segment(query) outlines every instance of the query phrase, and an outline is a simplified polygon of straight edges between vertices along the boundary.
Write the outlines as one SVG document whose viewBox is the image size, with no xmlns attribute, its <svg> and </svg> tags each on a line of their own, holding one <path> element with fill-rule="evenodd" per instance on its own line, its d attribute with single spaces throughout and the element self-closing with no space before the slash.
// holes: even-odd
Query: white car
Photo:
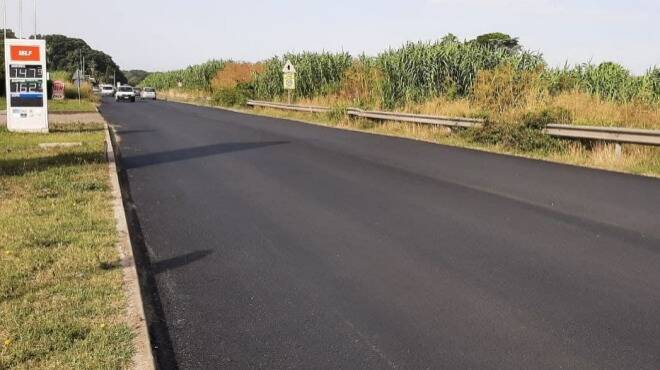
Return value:
<svg viewBox="0 0 660 370">
<path fill-rule="evenodd" d="M 141 93 L 141 97 L 144 99 L 151 99 L 156 100 L 156 92 L 154 88 L 150 87 L 144 87 Z"/>
<path fill-rule="evenodd" d="M 120 101 L 127 100 L 131 102 L 135 102 L 136 98 L 135 93 L 132 87 L 130 86 L 125 86 L 127 85 L 118 87 L 117 91 L 115 94 L 115 99 L 116 101 Z"/>
<path fill-rule="evenodd" d="M 101 85 L 100 87 L 101 95 L 104 96 L 113 96 L 115 93 L 115 88 L 111 85 Z"/>
</svg>

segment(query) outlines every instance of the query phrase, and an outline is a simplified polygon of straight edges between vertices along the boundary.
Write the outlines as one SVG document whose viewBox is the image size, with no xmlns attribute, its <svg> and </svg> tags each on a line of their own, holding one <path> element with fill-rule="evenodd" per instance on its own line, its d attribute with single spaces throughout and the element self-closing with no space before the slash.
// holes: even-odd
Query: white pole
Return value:
<svg viewBox="0 0 660 370">
<path fill-rule="evenodd" d="M 22 39 L 22 0 L 19 0 L 19 39 Z"/>
<path fill-rule="evenodd" d="M 36 41 L 37 37 L 37 1 L 35 0 L 33 1 L 34 11 L 34 38 Z"/>
<path fill-rule="evenodd" d="M 5 40 L 6 38 L 6 1 L 8 0 L 3 0 L 3 34 Z"/>
</svg>

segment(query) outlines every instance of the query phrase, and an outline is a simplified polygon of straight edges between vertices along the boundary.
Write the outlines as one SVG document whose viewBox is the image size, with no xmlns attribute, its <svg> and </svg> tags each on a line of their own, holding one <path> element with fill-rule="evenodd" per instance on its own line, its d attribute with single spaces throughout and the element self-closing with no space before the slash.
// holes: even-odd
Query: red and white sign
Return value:
<svg viewBox="0 0 660 370">
<path fill-rule="evenodd" d="M 48 132 L 47 93 L 46 48 L 45 40 L 25 39 L 5 39 L 5 71 L 7 107 L 7 127 L 10 131 L 31 132 Z"/>
<path fill-rule="evenodd" d="M 60 100 L 64 99 L 65 95 L 65 86 L 64 82 L 60 81 L 54 81 L 53 84 L 53 90 L 52 99 L 55 100 Z"/>
<path fill-rule="evenodd" d="M 40 51 L 41 50 L 39 46 L 27 45 L 11 45 L 10 47 L 11 53 L 10 53 L 12 61 L 23 62 L 38 62 L 41 60 Z"/>
</svg>

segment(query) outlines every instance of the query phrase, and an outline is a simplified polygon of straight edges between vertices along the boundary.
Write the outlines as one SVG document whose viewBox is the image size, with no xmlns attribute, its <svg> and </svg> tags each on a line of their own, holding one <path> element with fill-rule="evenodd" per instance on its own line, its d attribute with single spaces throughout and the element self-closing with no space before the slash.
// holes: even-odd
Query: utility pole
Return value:
<svg viewBox="0 0 660 370">
<path fill-rule="evenodd" d="M 19 39 L 22 39 L 22 0 L 19 0 Z"/>
<path fill-rule="evenodd" d="M 7 29 L 6 12 L 6 4 L 7 0 L 3 0 L 3 26 L 4 38 L 5 40 L 7 36 L 6 27 Z"/>
<path fill-rule="evenodd" d="M 113 85 L 116 89 L 116 70 L 113 70 Z"/>
<path fill-rule="evenodd" d="M 34 20 L 33 18 L 34 24 L 34 38 L 36 41 L 37 37 L 37 1 L 35 0 L 33 2 Z"/>
<path fill-rule="evenodd" d="M 81 75 L 82 55 L 82 50 L 80 50 L 80 56 L 77 74 L 77 80 L 78 100 L 80 106 L 81 100 L 80 83 Z"/>
</svg>

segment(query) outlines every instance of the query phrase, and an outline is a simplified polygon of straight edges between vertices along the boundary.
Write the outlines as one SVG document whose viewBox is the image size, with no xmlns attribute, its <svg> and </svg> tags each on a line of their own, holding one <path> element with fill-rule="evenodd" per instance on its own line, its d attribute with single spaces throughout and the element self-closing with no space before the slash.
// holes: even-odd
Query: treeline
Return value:
<svg viewBox="0 0 660 370">
<path fill-rule="evenodd" d="M 363 55 L 354 57 L 346 53 L 310 52 L 287 54 L 258 63 L 259 70 L 250 70 L 250 75 L 239 78 L 233 91 L 214 91 L 211 81 L 223 68 L 230 61 L 213 61 L 175 71 L 152 74 L 142 82 L 160 89 L 178 88 L 202 90 L 244 100 L 248 98 L 279 99 L 284 95 L 281 70 L 286 60 L 291 60 L 297 69 L 295 95 L 301 99 L 332 95 L 359 106 L 393 108 L 421 102 L 440 96 L 450 99 L 471 97 L 478 74 L 505 66 L 513 73 L 512 81 L 525 79 L 537 89 L 539 94 L 558 94 L 568 91 L 581 91 L 608 100 L 619 102 L 641 101 L 651 103 L 660 102 L 660 69 L 652 68 L 643 76 L 635 76 L 619 64 L 608 62 L 595 65 L 589 63 L 561 68 L 549 68 L 541 54 L 526 50 L 519 44 L 517 39 L 501 33 L 490 33 L 465 42 L 450 34 L 437 41 L 409 43 L 399 48 L 387 50 L 373 57 Z"/>
<path fill-rule="evenodd" d="M 72 38 L 62 35 L 39 35 L 38 38 L 46 40 L 47 54 L 47 66 L 50 71 L 65 71 L 72 74 L 80 67 L 81 55 L 85 60 L 85 73 L 90 76 L 101 82 L 113 82 L 114 78 L 118 82 L 126 83 L 127 79 L 119 67 L 108 54 L 90 47 L 84 40 L 76 38 Z"/>
<path fill-rule="evenodd" d="M 136 86 L 140 84 L 150 73 L 146 71 L 142 70 L 129 70 L 125 71 L 121 71 L 125 76 L 127 80 L 127 83 L 132 86 Z"/>
<path fill-rule="evenodd" d="M 37 35 L 37 39 L 46 39 L 47 54 L 46 54 L 48 71 L 52 74 L 56 72 L 61 77 L 65 76 L 70 78 L 79 67 L 81 56 L 85 57 L 86 74 L 102 82 L 112 82 L 114 73 L 116 73 L 116 81 L 125 83 L 127 80 L 117 64 L 113 61 L 112 57 L 101 51 L 91 48 L 84 40 L 76 38 L 72 38 L 62 35 Z M 0 70 L 0 79 L 3 93 L 5 88 L 4 79 L 4 34 L 0 31 Z M 8 38 L 15 38 L 16 34 L 8 28 L 7 33 Z"/>
</svg>

